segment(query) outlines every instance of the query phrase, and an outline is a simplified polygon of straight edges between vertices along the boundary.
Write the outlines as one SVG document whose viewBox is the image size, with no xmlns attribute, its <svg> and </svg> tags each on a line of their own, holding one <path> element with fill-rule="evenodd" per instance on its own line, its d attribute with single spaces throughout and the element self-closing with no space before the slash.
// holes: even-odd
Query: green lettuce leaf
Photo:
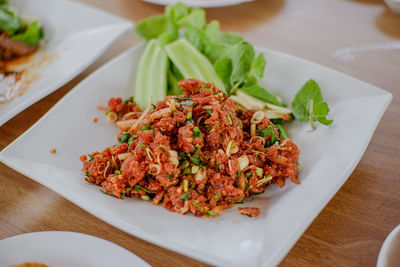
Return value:
<svg viewBox="0 0 400 267">
<path fill-rule="evenodd" d="M 4 7 L 0 7 L 0 31 L 6 32 L 9 36 L 13 34 L 19 29 L 21 25 L 21 21 L 19 17 L 14 13 L 8 9 Z"/>
<path fill-rule="evenodd" d="M 14 40 L 19 41 L 31 46 L 36 46 L 38 45 L 40 41 L 44 36 L 43 30 L 38 21 L 36 21 L 29 25 L 24 32 L 13 35 L 12 38 Z"/>
<path fill-rule="evenodd" d="M 313 121 L 318 121 L 325 125 L 329 125 L 334 121 L 326 119 L 326 117 L 330 111 L 328 105 L 324 100 L 319 85 L 314 80 L 310 79 L 303 86 L 297 93 L 292 103 L 293 113 L 296 119 L 300 121 L 309 121 L 313 129 L 314 127 Z"/>
</svg>

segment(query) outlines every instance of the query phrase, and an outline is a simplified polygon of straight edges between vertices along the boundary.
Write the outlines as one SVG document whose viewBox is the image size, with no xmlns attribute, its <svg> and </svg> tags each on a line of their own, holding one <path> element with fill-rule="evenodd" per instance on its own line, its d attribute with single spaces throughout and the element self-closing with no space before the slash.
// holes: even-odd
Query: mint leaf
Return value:
<svg viewBox="0 0 400 267">
<path fill-rule="evenodd" d="M 313 122 L 316 120 L 325 125 L 329 125 L 334 121 L 326 119 L 326 117 L 330 111 L 327 104 L 324 100 L 319 86 L 314 80 L 310 79 L 303 86 L 297 93 L 292 103 L 293 113 L 296 119 L 300 121 L 309 121 L 314 129 Z"/>
<path fill-rule="evenodd" d="M 21 26 L 21 22 L 19 18 L 11 11 L 6 8 L 2 7 L 0 7 L 0 31 L 3 31 L 10 35 L 14 34 L 19 28 Z"/>
<path fill-rule="evenodd" d="M 17 35 L 12 36 L 12 39 L 18 41 L 22 42 L 30 46 L 37 46 L 42 38 L 44 37 L 43 29 L 42 28 L 39 24 L 37 20 L 27 27 L 27 28 L 24 32 L 16 34 Z"/>
</svg>

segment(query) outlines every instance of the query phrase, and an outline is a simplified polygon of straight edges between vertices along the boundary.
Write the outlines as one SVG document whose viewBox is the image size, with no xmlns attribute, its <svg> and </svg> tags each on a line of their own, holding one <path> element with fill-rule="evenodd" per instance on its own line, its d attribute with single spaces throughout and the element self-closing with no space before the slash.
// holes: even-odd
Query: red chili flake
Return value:
<svg viewBox="0 0 400 267">
<path fill-rule="evenodd" d="M 93 119 L 94 124 L 95 123 L 98 122 L 98 118 L 97 117 Z"/>
<path fill-rule="evenodd" d="M 56 153 L 56 149 L 54 147 L 50 152 L 50 153 L 55 154 Z"/>
</svg>

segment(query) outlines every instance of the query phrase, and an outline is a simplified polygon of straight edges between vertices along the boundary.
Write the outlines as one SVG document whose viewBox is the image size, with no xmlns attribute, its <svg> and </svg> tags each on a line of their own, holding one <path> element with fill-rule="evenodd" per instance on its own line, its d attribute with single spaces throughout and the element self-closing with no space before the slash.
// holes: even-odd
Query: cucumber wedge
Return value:
<svg viewBox="0 0 400 267">
<path fill-rule="evenodd" d="M 136 78 L 135 95 L 135 101 L 143 111 L 149 103 L 151 96 L 152 100 L 152 103 L 156 103 L 166 97 L 167 85 L 168 58 L 164 50 L 156 39 L 152 39 L 148 43 L 140 60 Z"/>
<path fill-rule="evenodd" d="M 164 47 L 165 51 L 170 59 L 183 75 L 185 79 L 192 78 L 207 82 L 212 83 L 220 90 L 226 92 L 225 86 L 215 71 L 213 66 L 209 60 L 202 54 L 189 42 L 185 39 L 181 39 L 169 44 Z"/>
</svg>

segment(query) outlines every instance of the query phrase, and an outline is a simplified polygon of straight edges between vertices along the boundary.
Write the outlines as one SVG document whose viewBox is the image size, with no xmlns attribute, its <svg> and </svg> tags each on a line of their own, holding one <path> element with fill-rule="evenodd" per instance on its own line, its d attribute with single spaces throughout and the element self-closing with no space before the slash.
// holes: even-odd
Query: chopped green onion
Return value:
<svg viewBox="0 0 400 267">
<path fill-rule="evenodd" d="M 192 201 L 192 204 L 201 211 L 203 211 L 203 208 L 199 206 L 196 202 Z"/>
<path fill-rule="evenodd" d="M 237 178 L 239 178 L 241 174 L 241 172 L 240 170 L 237 174 Z"/>
<path fill-rule="evenodd" d="M 189 111 L 189 112 L 186 117 L 187 121 L 188 120 L 192 119 L 192 111 Z"/>
<path fill-rule="evenodd" d="M 156 134 L 155 133 L 155 129 L 152 125 L 151 128 L 153 132 L 153 137 L 154 139 Z"/>
<path fill-rule="evenodd" d="M 149 124 L 144 126 L 139 130 L 142 131 L 149 130 L 151 127 L 151 125 Z"/>
<path fill-rule="evenodd" d="M 128 143 L 129 139 L 130 139 L 131 135 L 130 133 L 125 133 L 118 138 L 119 143 Z"/>
<path fill-rule="evenodd" d="M 92 154 L 87 154 L 89 157 L 89 162 L 90 162 L 95 158 L 90 155 Z"/>
<path fill-rule="evenodd" d="M 223 140 L 220 134 L 218 126 L 220 122 L 219 120 L 216 124 L 216 130 L 218 135 L 221 142 L 222 144 L 223 142 Z"/>
<path fill-rule="evenodd" d="M 185 170 L 184 168 L 183 174 L 190 174 L 191 173 L 191 169 L 190 168 L 186 168 Z"/>
<path fill-rule="evenodd" d="M 128 98 L 126 98 L 123 102 L 123 104 L 127 104 L 128 102 L 132 102 L 133 103 L 134 101 L 134 97 L 132 96 Z"/>
<path fill-rule="evenodd" d="M 199 170 L 199 166 L 195 165 L 196 166 L 192 166 L 191 172 L 192 174 L 196 174 Z"/>
<path fill-rule="evenodd" d="M 211 211 L 205 211 L 205 215 L 208 216 L 216 216 L 215 212 Z"/>
<path fill-rule="evenodd" d="M 141 199 L 147 201 L 151 200 L 149 199 L 151 198 L 147 195 L 141 195 Z"/>
<path fill-rule="evenodd" d="M 85 175 L 88 177 L 92 177 L 92 176 L 87 170 Z"/>
<path fill-rule="evenodd" d="M 245 202 L 243 201 L 245 200 L 236 198 L 228 197 L 227 198 L 228 200 L 232 200 L 236 201 L 235 204 L 241 204 Z"/>
<path fill-rule="evenodd" d="M 297 162 L 295 163 L 299 170 L 301 167 L 301 165 Z"/>
<path fill-rule="evenodd" d="M 233 124 L 232 120 L 229 115 L 227 116 L 229 123 L 229 125 L 232 125 Z"/>
<path fill-rule="evenodd" d="M 200 165 L 201 164 L 201 160 L 199 156 L 198 155 L 194 155 L 191 160 L 191 162 L 195 164 L 196 165 Z"/>
<path fill-rule="evenodd" d="M 173 178 L 174 174 L 172 172 L 171 174 L 167 173 L 166 174 L 169 179 Z"/>
<path fill-rule="evenodd" d="M 199 129 L 196 125 L 193 130 L 192 138 L 193 137 L 202 137 L 202 133 L 200 129 Z"/>
<path fill-rule="evenodd" d="M 252 174 L 250 172 L 245 174 L 246 178 L 249 178 Z"/>
<path fill-rule="evenodd" d="M 208 115 L 211 115 L 212 114 L 212 110 L 208 109 L 207 112 Z"/>
<path fill-rule="evenodd" d="M 133 141 L 137 136 L 135 135 L 131 135 L 128 140 L 128 144 L 131 144 Z"/>
<path fill-rule="evenodd" d="M 141 147 L 143 148 L 146 147 L 146 144 L 141 143 L 140 146 Z"/>
<path fill-rule="evenodd" d="M 125 197 L 125 192 L 123 192 L 121 196 L 121 199 L 124 199 Z"/>
<path fill-rule="evenodd" d="M 184 192 L 187 192 L 188 190 L 189 184 L 189 180 L 185 179 L 183 182 L 183 186 Z"/>
<path fill-rule="evenodd" d="M 202 90 L 206 89 L 210 89 L 205 85 L 202 85 L 199 92 L 200 92 L 201 94 Z"/>
<path fill-rule="evenodd" d="M 135 185 L 134 187 L 135 191 L 140 192 L 141 190 L 145 191 L 145 192 L 150 194 L 151 192 L 147 189 L 139 185 Z"/>
<path fill-rule="evenodd" d="M 216 162 L 215 164 L 217 171 L 220 171 L 220 168 L 218 164 Z"/>
<path fill-rule="evenodd" d="M 263 175 L 263 170 L 261 168 L 257 167 L 256 170 L 256 172 L 257 176 L 262 177 Z"/>
<path fill-rule="evenodd" d="M 115 170 L 114 173 L 118 175 L 122 173 L 121 172 L 120 170 Z"/>
<path fill-rule="evenodd" d="M 132 187 L 127 187 L 125 188 L 126 192 L 130 192 L 132 189 Z"/>
<path fill-rule="evenodd" d="M 189 162 L 186 160 L 185 159 L 182 163 L 181 168 L 182 170 L 187 168 L 189 166 Z"/>
<path fill-rule="evenodd" d="M 218 199 L 219 197 L 220 199 L 221 194 L 218 190 L 217 194 L 215 194 L 214 198 Z"/>
<path fill-rule="evenodd" d="M 188 194 L 190 193 L 184 193 L 184 194 L 180 196 L 180 199 L 184 200 L 188 199 L 190 195 Z"/>
</svg>

